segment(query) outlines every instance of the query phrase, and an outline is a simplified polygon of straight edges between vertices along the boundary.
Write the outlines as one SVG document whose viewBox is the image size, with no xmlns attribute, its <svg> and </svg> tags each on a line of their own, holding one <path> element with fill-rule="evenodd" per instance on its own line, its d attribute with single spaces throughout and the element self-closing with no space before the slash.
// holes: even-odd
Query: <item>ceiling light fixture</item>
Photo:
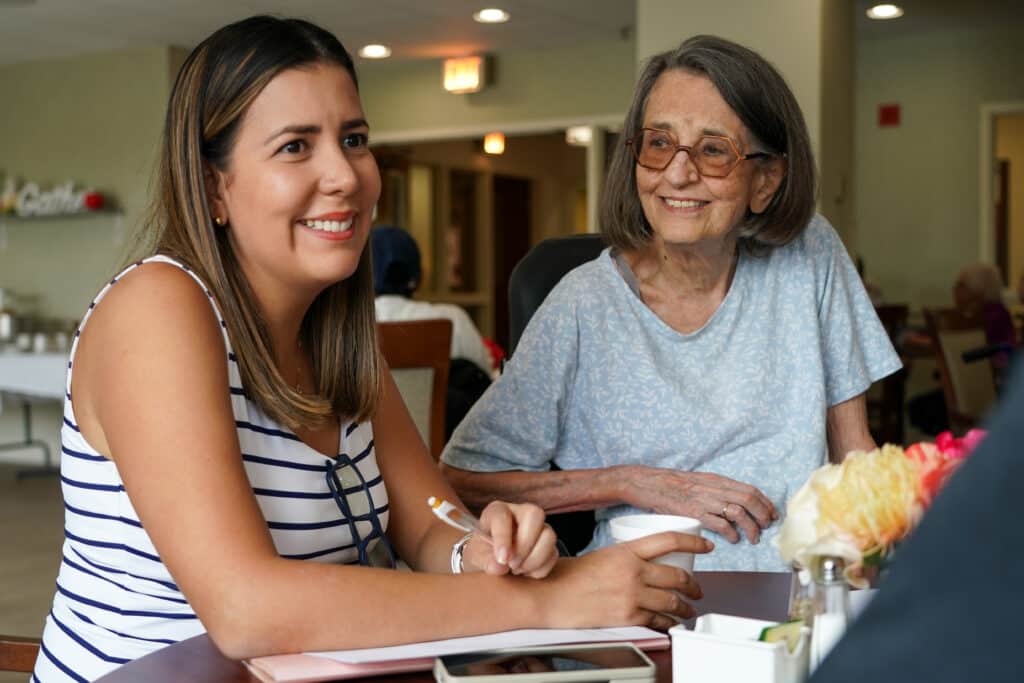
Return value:
<svg viewBox="0 0 1024 683">
<path fill-rule="evenodd" d="M 443 88 L 449 92 L 457 94 L 471 93 L 480 91 L 486 85 L 486 61 L 483 56 L 468 56 L 470 57 L 452 58 L 443 61 Z"/>
<path fill-rule="evenodd" d="M 507 22 L 510 18 L 510 14 L 502 9 L 496 8 L 486 8 L 474 13 L 473 16 L 474 20 L 480 23 L 502 23 Z"/>
<path fill-rule="evenodd" d="M 381 59 L 389 57 L 392 53 L 391 49 L 388 46 L 380 44 L 368 44 L 359 49 L 358 53 L 361 57 L 369 59 Z"/>
<path fill-rule="evenodd" d="M 593 130 L 591 126 L 581 125 L 583 126 L 575 126 L 571 127 L 566 130 L 566 140 L 567 144 L 577 146 L 586 146 L 591 143 Z"/>
<path fill-rule="evenodd" d="M 503 133 L 499 132 L 493 132 L 485 135 L 483 143 L 484 150 L 487 154 L 496 155 L 500 155 L 504 153 L 505 147 L 505 137 Z"/>
<path fill-rule="evenodd" d="M 882 20 L 895 19 L 903 16 L 904 12 L 902 8 L 893 4 L 879 4 L 872 7 L 866 11 L 867 18 L 878 20 Z"/>
</svg>

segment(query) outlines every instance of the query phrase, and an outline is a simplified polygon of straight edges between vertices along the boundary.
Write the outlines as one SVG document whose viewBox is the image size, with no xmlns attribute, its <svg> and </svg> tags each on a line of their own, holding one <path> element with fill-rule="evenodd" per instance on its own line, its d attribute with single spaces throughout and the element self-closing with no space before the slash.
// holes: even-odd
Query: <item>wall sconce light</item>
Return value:
<svg viewBox="0 0 1024 683">
<path fill-rule="evenodd" d="M 449 92 L 456 94 L 479 92 L 486 85 L 485 60 L 483 56 L 471 56 L 469 57 L 445 59 L 443 65 L 443 88 Z"/>
<path fill-rule="evenodd" d="M 566 143 L 570 145 L 579 146 L 587 146 L 592 142 L 593 127 L 584 125 L 570 127 L 566 129 Z"/>
<path fill-rule="evenodd" d="M 503 154 L 505 147 L 505 137 L 503 133 L 499 132 L 493 132 L 485 135 L 483 143 L 484 150 L 487 154 L 498 155 Z"/>
</svg>

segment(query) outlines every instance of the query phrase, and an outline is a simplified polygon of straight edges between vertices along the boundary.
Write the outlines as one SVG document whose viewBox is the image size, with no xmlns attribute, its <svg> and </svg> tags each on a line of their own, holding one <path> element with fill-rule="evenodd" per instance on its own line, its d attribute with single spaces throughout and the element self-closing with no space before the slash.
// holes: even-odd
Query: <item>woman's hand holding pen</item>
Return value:
<svg viewBox="0 0 1024 683">
<path fill-rule="evenodd" d="M 700 599 L 703 595 L 700 586 L 691 574 L 679 568 L 652 563 L 653 559 L 671 552 L 707 553 L 715 547 L 711 542 L 697 536 L 672 532 L 663 532 L 628 542 L 607 547 L 580 557 L 562 559 L 541 586 L 545 592 L 540 604 L 545 613 L 544 623 L 551 628 L 585 628 L 601 626 L 642 625 L 664 630 L 676 624 L 678 620 L 693 617 L 696 610 L 683 599 Z"/>
<path fill-rule="evenodd" d="M 490 542 L 476 534 L 468 543 L 464 553 L 464 571 L 482 571 L 492 575 L 512 574 L 535 578 L 544 578 L 551 572 L 558 559 L 555 533 L 545 522 L 545 515 L 542 509 L 532 504 L 515 504 L 496 501 L 488 505 L 482 512 L 479 522 L 480 528 L 490 536 Z"/>
</svg>

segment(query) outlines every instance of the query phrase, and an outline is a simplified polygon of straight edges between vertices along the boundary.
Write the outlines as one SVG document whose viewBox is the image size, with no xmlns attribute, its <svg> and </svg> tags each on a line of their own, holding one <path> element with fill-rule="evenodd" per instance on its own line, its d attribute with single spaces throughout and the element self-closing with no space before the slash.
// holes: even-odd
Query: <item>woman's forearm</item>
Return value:
<svg viewBox="0 0 1024 683">
<path fill-rule="evenodd" d="M 877 447 L 868 427 L 866 404 L 866 394 L 861 394 L 848 400 L 830 407 L 827 413 L 827 438 L 830 462 L 840 464 L 849 452 L 856 450 L 870 450 Z"/>
<path fill-rule="evenodd" d="M 494 500 L 520 503 L 529 502 L 538 505 L 549 514 L 608 507 L 624 502 L 624 478 L 620 473 L 623 468 L 619 467 L 580 470 L 539 472 L 510 471 L 502 472 L 473 472 L 441 464 L 442 471 L 457 491 L 463 502 L 473 510 L 477 512 Z"/>
</svg>

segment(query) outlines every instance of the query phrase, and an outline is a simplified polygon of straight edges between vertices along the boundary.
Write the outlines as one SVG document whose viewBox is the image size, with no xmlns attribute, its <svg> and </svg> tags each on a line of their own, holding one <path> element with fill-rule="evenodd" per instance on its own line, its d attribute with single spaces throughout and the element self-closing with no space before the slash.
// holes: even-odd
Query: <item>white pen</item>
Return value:
<svg viewBox="0 0 1024 683">
<path fill-rule="evenodd" d="M 445 500 L 431 496 L 427 502 L 436 516 L 449 525 L 469 533 L 473 533 L 483 540 L 493 545 L 493 541 L 487 533 L 481 527 L 478 519 L 453 505 Z"/>
</svg>

